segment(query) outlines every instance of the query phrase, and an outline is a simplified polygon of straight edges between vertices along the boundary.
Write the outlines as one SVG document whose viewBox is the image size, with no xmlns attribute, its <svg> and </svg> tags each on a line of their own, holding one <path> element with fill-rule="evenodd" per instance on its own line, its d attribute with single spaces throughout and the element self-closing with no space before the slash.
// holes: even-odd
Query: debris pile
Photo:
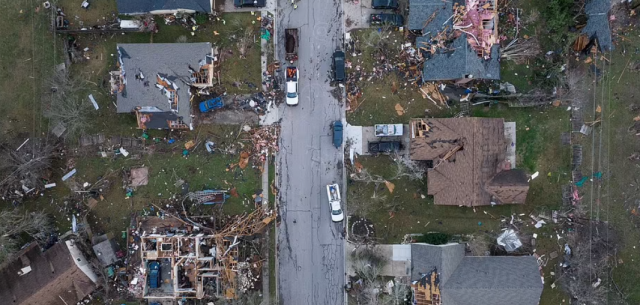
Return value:
<svg viewBox="0 0 640 305">
<path fill-rule="evenodd" d="M 252 155 L 257 157 L 254 161 L 260 164 L 266 161 L 268 154 L 272 151 L 279 151 L 278 143 L 280 128 L 280 126 L 277 126 L 265 126 L 260 128 L 252 129 L 251 132 L 251 136 L 253 147 Z"/>
</svg>

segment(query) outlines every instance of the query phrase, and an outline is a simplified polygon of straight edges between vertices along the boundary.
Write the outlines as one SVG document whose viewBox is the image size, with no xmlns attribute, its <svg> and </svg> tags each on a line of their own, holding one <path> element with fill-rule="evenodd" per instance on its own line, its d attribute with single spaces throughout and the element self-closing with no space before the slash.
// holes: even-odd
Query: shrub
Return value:
<svg viewBox="0 0 640 305">
<path fill-rule="evenodd" d="M 421 242 L 430 244 L 435 245 L 440 245 L 448 243 L 450 237 L 448 234 L 442 233 L 427 233 L 415 239 L 417 242 Z"/>
</svg>

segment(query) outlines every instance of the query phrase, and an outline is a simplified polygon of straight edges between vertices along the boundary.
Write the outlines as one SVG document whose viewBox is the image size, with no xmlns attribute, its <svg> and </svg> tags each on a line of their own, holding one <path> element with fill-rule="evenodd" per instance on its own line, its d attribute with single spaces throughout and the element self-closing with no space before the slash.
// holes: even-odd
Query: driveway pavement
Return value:
<svg viewBox="0 0 640 305">
<path fill-rule="evenodd" d="M 284 29 L 289 28 L 298 28 L 300 33 L 299 50 L 299 61 L 295 64 L 300 69 L 299 92 L 299 105 L 295 107 L 281 106 L 278 115 L 282 119 L 280 150 L 278 154 L 280 195 L 279 199 L 281 222 L 278 228 L 278 290 L 279 304 L 316 304 L 337 305 L 344 304 L 344 223 L 332 223 L 326 192 L 326 185 L 333 182 L 342 183 L 343 148 L 337 149 L 332 145 L 330 123 L 336 120 L 344 120 L 344 109 L 331 94 L 328 80 L 332 52 L 340 45 L 343 34 L 342 9 L 342 0 L 322 1 L 300 0 L 295 11 L 287 0 L 279 0 L 276 38 L 279 46 L 284 46 Z M 279 61 L 284 62 L 284 48 L 278 47 Z"/>
<path fill-rule="evenodd" d="M 344 5 L 344 9 L 345 31 L 349 32 L 350 30 L 355 29 L 370 28 L 369 21 L 370 15 L 376 12 L 381 12 L 381 10 L 375 10 L 371 8 L 371 0 L 366 0 L 362 1 L 345 1 Z"/>
</svg>

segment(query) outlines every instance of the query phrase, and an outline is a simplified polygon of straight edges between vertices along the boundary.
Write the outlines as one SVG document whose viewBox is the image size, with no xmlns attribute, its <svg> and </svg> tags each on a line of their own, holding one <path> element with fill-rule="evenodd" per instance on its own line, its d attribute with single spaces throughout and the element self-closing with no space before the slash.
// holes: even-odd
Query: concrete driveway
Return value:
<svg viewBox="0 0 640 305">
<path fill-rule="evenodd" d="M 370 28 L 369 21 L 370 15 L 377 12 L 382 12 L 382 10 L 376 10 L 371 8 L 371 0 L 366 0 L 362 1 L 358 1 L 357 3 L 354 1 L 344 1 L 344 10 L 345 30 L 348 32 L 353 29 Z"/>
<path fill-rule="evenodd" d="M 343 148 L 337 149 L 332 145 L 332 131 L 329 125 L 336 120 L 344 120 L 344 109 L 332 95 L 328 79 L 333 51 L 342 44 L 341 39 L 343 35 L 342 0 L 320 1 L 304 0 L 298 1 L 298 7 L 295 11 L 287 0 L 279 0 L 276 38 L 279 46 L 284 46 L 284 29 L 289 28 L 298 28 L 300 33 L 299 50 L 299 61 L 293 64 L 300 68 L 299 93 L 299 105 L 294 107 L 280 106 L 279 116 L 282 120 L 278 158 L 280 198 L 279 198 L 281 222 L 278 228 L 278 288 L 279 304 L 316 304 L 337 305 L 344 304 L 344 241 L 343 237 L 344 223 L 335 223 L 331 221 L 330 209 L 326 193 L 326 185 L 333 182 L 339 183 L 343 189 L 342 180 Z M 278 47 L 278 57 L 284 62 L 284 47 Z"/>
</svg>

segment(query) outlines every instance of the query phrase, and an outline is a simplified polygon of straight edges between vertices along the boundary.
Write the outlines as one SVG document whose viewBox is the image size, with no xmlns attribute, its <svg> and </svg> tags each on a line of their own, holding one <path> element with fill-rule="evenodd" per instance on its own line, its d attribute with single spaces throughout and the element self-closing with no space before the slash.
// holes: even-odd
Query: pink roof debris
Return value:
<svg viewBox="0 0 640 305">
<path fill-rule="evenodd" d="M 467 34 L 467 38 L 468 42 L 471 46 L 479 55 L 485 59 L 490 59 L 491 47 L 498 42 L 497 27 L 498 17 L 496 7 L 496 0 L 467 0 L 465 6 L 454 5 L 454 29 Z"/>
</svg>

